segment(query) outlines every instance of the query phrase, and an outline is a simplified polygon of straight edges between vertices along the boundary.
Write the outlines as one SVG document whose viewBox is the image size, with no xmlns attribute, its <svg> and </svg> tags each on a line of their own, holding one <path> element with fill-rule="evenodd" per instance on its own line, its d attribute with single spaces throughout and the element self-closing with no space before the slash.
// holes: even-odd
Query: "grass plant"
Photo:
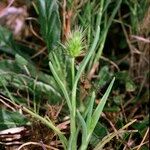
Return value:
<svg viewBox="0 0 150 150">
<path fill-rule="evenodd" d="M 107 49 L 107 41 L 110 29 L 113 25 L 117 22 L 115 18 L 119 10 L 119 18 L 122 6 L 128 6 L 131 13 L 130 18 L 134 18 L 131 22 L 133 33 L 137 33 L 137 26 L 133 26 L 138 23 L 138 10 L 140 2 L 136 3 L 130 0 L 105 0 L 82 1 L 68 0 L 61 1 L 53 0 L 39 0 L 31 2 L 38 19 L 40 41 L 34 38 L 35 48 L 43 48 L 43 44 L 47 50 L 41 54 L 45 55 L 41 65 L 39 60 L 34 59 L 31 55 L 35 56 L 35 50 L 31 48 L 23 46 L 13 38 L 12 33 L 4 27 L 0 26 L 0 51 L 7 59 L 0 59 L 0 102 L 5 106 L 0 112 L 0 122 L 3 126 L 0 130 L 17 127 L 23 121 L 25 126 L 30 126 L 34 125 L 33 121 L 42 123 L 50 130 L 54 133 L 53 139 L 58 137 L 61 144 L 56 145 L 66 150 L 101 150 L 115 137 L 122 140 L 128 139 L 128 141 L 119 143 L 119 140 L 115 143 L 118 150 L 125 143 L 130 142 L 132 135 L 140 134 L 140 137 L 146 138 L 147 134 L 144 129 L 147 127 L 148 121 L 146 117 L 140 123 L 137 119 L 129 120 L 136 114 L 136 110 L 127 117 L 125 108 L 129 105 L 139 103 L 133 96 L 136 92 L 136 87 L 128 72 L 120 70 L 119 65 L 108 58 L 102 63 L 102 54 L 104 49 Z M 55 120 L 55 116 L 49 115 L 49 109 L 51 105 L 59 104 L 63 103 L 61 110 L 62 115 Z M 64 115 L 68 116 L 69 120 L 68 131 L 64 131 L 58 124 L 63 122 Z M 115 119 L 108 119 L 103 113 L 105 105 L 107 110 L 117 113 Z M 114 131 L 107 129 L 108 123 Z M 130 96 L 129 103 L 123 102 Z M 115 61 L 115 57 L 113 54 L 109 56 Z M 7 109 L 11 109 L 15 113 L 10 113 Z M 21 119 L 11 121 L 17 117 Z M 81 81 L 84 76 L 86 81 Z M 110 70 L 108 63 L 112 65 Z M 97 126 L 98 132 L 102 135 L 97 135 Z M 123 22 L 120 24 L 125 28 Z M 143 91 L 141 88 L 139 96 Z M 142 146 L 143 140 L 138 148 Z M 115 71 L 114 66 L 119 70 Z M 145 12 L 140 11 L 140 15 Z M 36 66 L 39 62 L 39 67 Z M 123 89 L 126 92 L 122 93 Z M 132 129 L 129 130 L 129 125 Z M 29 119 L 26 120 L 24 116 Z M 146 136 L 143 135 L 145 132 Z M 145 8 L 145 3 L 143 2 Z M 11 114 L 9 118 L 9 113 Z"/>
</svg>

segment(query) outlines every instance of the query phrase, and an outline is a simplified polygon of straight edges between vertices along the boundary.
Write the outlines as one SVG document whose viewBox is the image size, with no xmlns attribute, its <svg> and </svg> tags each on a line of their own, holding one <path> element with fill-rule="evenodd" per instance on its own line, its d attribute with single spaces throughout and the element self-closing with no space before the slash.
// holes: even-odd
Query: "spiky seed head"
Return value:
<svg viewBox="0 0 150 150">
<path fill-rule="evenodd" d="M 70 33 L 68 37 L 65 45 L 66 49 L 68 55 L 72 57 L 76 57 L 80 55 L 84 47 L 83 44 L 83 33 L 82 29 L 76 28 L 78 29 L 76 29 Z"/>
</svg>

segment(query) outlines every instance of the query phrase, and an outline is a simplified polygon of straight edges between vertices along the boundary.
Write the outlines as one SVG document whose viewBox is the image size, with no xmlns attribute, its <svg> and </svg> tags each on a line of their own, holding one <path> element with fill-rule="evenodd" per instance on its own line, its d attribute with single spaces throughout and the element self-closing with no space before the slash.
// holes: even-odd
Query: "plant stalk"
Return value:
<svg viewBox="0 0 150 150">
<path fill-rule="evenodd" d="M 69 148 L 67 149 L 71 150 L 75 150 L 77 149 L 76 144 L 77 146 L 76 132 L 77 128 L 76 127 L 76 89 L 74 89 L 74 86 L 77 87 L 77 83 L 75 83 L 75 67 L 74 69 L 75 65 L 75 59 L 74 56 L 71 60 L 71 66 L 72 82 L 72 93 L 71 100 L 72 112 L 70 114 L 70 131 L 71 133 L 69 143 Z"/>
</svg>

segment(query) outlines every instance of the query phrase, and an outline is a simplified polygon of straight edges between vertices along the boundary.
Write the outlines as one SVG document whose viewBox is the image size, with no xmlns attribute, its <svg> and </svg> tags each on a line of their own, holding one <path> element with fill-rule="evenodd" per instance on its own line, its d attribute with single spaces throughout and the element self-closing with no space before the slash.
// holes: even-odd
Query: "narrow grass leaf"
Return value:
<svg viewBox="0 0 150 150">
<path fill-rule="evenodd" d="M 107 22 L 106 26 L 102 32 L 101 37 L 100 43 L 101 41 L 100 45 L 100 49 L 99 47 L 98 51 L 95 56 L 93 64 L 94 64 L 98 61 L 101 56 L 104 45 L 107 35 L 109 29 L 116 14 L 121 4 L 122 0 L 118 0 L 116 3 L 116 6 L 113 11 L 108 21 Z M 106 22 L 105 20 L 104 22 Z"/>
<path fill-rule="evenodd" d="M 95 150 L 103 150 L 103 148 L 105 145 L 106 144 L 116 136 L 122 133 L 126 133 L 128 131 L 125 131 L 125 127 L 126 128 L 133 124 L 136 120 L 136 119 L 128 123 L 120 129 L 117 131 L 109 134 L 102 139 L 97 145 L 94 149 Z"/>
<path fill-rule="evenodd" d="M 98 121 L 103 109 L 108 97 L 114 83 L 115 79 L 114 77 L 110 84 L 105 93 L 100 102 L 96 108 L 92 116 L 91 123 L 89 127 L 88 128 L 90 132 L 89 133 L 89 134 L 93 134 L 92 133 Z"/>
<path fill-rule="evenodd" d="M 77 110 L 77 115 L 81 124 L 82 132 L 82 144 L 86 144 L 85 143 L 86 138 L 84 137 L 87 137 L 87 128 L 86 123 L 80 112 Z"/>
<path fill-rule="evenodd" d="M 51 62 L 49 62 L 49 65 L 54 77 L 61 89 L 63 93 L 65 98 L 70 111 L 71 113 L 72 108 L 70 100 L 69 95 L 66 88 L 65 87 L 65 86 L 61 80 L 60 79 L 53 66 Z"/>
<path fill-rule="evenodd" d="M 89 126 L 91 122 L 92 118 L 92 114 L 93 108 L 95 97 L 95 92 L 93 92 L 91 98 L 88 109 L 87 118 L 86 122 L 87 126 Z"/>
<path fill-rule="evenodd" d="M 44 39 L 47 45 L 49 51 L 50 51 L 55 48 L 57 44 L 60 40 L 61 25 L 59 15 L 57 0 L 38 0 L 39 21 L 40 22 L 41 32 Z"/>
</svg>

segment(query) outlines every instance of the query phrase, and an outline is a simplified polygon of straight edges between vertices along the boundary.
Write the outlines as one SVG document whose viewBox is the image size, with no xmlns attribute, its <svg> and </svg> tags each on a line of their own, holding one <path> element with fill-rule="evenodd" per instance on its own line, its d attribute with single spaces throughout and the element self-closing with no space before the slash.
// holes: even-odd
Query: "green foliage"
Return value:
<svg viewBox="0 0 150 150">
<path fill-rule="evenodd" d="M 100 28 L 97 23 L 96 29 L 96 33 L 88 51 L 86 55 L 81 63 L 76 70 L 75 58 L 68 58 L 68 56 L 63 57 L 63 53 L 57 51 L 51 52 L 50 51 L 56 49 L 61 49 L 57 45 L 60 39 L 60 23 L 59 19 L 58 6 L 55 0 L 53 1 L 44 1 L 38 0 L 39 8 L 39 19 L 41 28 L 41 32 L 49 50 L 49 55 L 50 60 L 49 64 L 53 77 L 37 71 L 34 65 L 28 61 L 24 55 L 17 53 L 14 61 L 1 61 L 2 66 L 1 69 L 1 80 L 2 84 L 10 97 L 13 98 L 7 88 L 10 86 L 15 87 L 21 90 L 27 90 L 32 93 L 40 94 L 40 92 L 53 92 L 51 99 L 56 97 L 54 96 L 59 96 L 59 99 L 62 99 L 61 95 L 63 96 L 67 103 L 69 109 L 69 113 L 71 121 L 70 126 L 70 137 L 67 142 L 65 138 L 59 130 L 55 128 L 54 124 L 52 123 L 50 119 L 44 118 L 35 113 L 33 113 L 38 109 L 34 107 L 34 112 L 28 109 L 23 106 L 23 110 L 31 115 L 36 118 L 40 120 L 49 127 L 53 129 L 55 133 L 57 133 L 65 149 L 71 150 L 73 149 L 77 149 L 77 140 L 79 131 L 82 130 L 82 142 L 80 148 L 82 150 L 86 149 L 90 141 L 92 134 L 97 123 L 98 123 L 99 117 L 102 111 L 114 82 L 114 78 L 112 81 L 103 97 L 101 101 L 93 112 L 93 106 L 95 98 L 95 92 L 93 92 L 89 105 L 82 114 L 78 111 L 77 106 L 77 97 L 78 93 L 77 89 L 78 87 L 79 81 L 89 62 L 98 45 L 99 40 L 100 36 Z M 79 32 L 74 32 L 72 39 L 68 39 L 66 48 L 70 53 L 71 56 L 75 57 L 79 55 L 83 47 L 82 44 L 83 36 L 80 30 Z M 67 82 L 67 78 L 68 74 L 71 74 L 71 87 Z M 77 125 L 78 119 L 81 123 L 81 127 Z M 46 88 L 42 89 L 43 85 L 45 87 L 46 84 Z M 35 105 L 38 101 L 34 101 Z M 70 73 L 66 72 L 67 69 Z M 30 107 L 27 104 L 26 107 Z M 10 68 L 10 64 L 12 64 Z M 6 68 L 4 67 L 9 66 Z M 6 74 L 6 76 L 3 75 Z"/>
<path fill-rule="evenodd" d="M 10 54 L 15 54 L 15 51 L 10 48 L 14 45 L 13 44 L 12 33 L 7 29 L 3 27 L 0 25 L 0 50 Z"/>
<path fill-rule="evenodd" d="M 133 128 L 138 130 L 142 137 L 144 136 L 146 130 L 149 125 L 149 116 L 147 116 L 144 118 L 145 119 L 140 122 L 138 122 L 132 125 Z"/>
<path fill-rule="evenodd" d="M 98 122 L 95 128 L 91 137 L 90 144 L 93 146 L 91 147 L 95 147 L 95 145 L 97 145 L 99 141 L 101 141 L 108 133 L 108 131 L 106 127 L 99 122 Z"/>
<path fill-rule="evenodd" d="M 29 63 L 33 63 L 32 62 L 30 58 L 29 54 L 31 54 L 31 49 L 24 46 L 22 46 L 15 41 L 11 32 L 7 28 L 3 27 L 0 24 L 0 50 L 1 52 L 5 52 L 7 54 L 14 56 L 17 54 L 18 55 L 23 59 L 29 62 Z"/>
<path fill-rule="evenodd" d="M 136 87 L 136 86 L 128 73 L 129 72 L 123 71 L 119 71 L 121 72 L 116 73 L 116 78 L 120 83 L 121 84 L 125 85 L 125 87 L 126 91 L 131 92 L 135 91 Z"/>
<path fill-rule="evenodd" d="M 94 130 L 98 122 L 99 118 L 99 117 L 101 114 L 107 99 L 113 85 L 115 79 L 113 79 L 110 84 L 108 88 L 105 93 L 100 102 L 92 114 L 92 110 L 93 110 L 92 106 L 88 108 L 90 109 L 86 111 L 88 111 L 87 118 L 86 122 L 83 121 L 85 120 L 81 120 L 80 118 L 80 120 L 82 127 L 82 143 L 80 149 L 82 150 L 86 150 L 91 137 Z M 95 97 L 95 95 L 93 95 L 91 99 L 91 101 L 93 101 Z"/>
<path fill-rule="evenodd" d="M 16 61 L 8 60 L 4 60 L 0 61 L 0 78 L 6 86 L 12 87 L 15 89 L 23 90 L 27 91 L 32 94 L 35 94 L 35 98 L 38 102 L 38 99 L 40 99 L 39 95 L 45 94 L 45 98 L 51 98 L 51 102 L 55 103 L 59 101 L 57 100 L 60 100 L 61 94 L 58 88 L 57 88 L 55 80 L 50 76 L 44 73 L 37 70 L 34 65 L 30 64 L 30 63 L 23 59 L 19 56 L 17 56 Z M 0 86 L 2 87 L 2 85 L 0 82 Z M 54 95 L 53 96 L 53 97 L 50 96 Z M 21 62 L 20 60 L 21 58 Z"/>
<path fill-rule="evenodd" d="M 11 32 L 7 29 L 1 26 L 0 27 L 0 43 L 1 47 L 8 45 L 10 45 L 11 39 L 12 41 L 12 36 Z"/>
<path fill-rule="evenodd" d="M 103 66 L 99 72 L 97 76 L 97 80 L 94 82 L 94 86 L 96 90 L 97 91 L 107 84 L 111 79 L 113 75 L 114 74 L 110 73 L 108 66 Z"/>
<path fill-rule="evenodd" d="M 142 0 L 125 0 L 125 2 L 128 6 L 130 10 L 131 16 L 130 14 L 130 19 L 132 27 L 132 29 L 133 33 L 137 33 L 138 31 L 138 26 L 139 24 L 142 20 L 144 16 L 146 11 L 148 8 L 149 4 L 148 0 L 140 1 Z"/>
<path fill-rule="evenodd" d="M 25 125 L 29 125 L 29 123 L 28 119 L 24 117 L 24 115 L 19 114 L 21 113 L 16 112 L 12 112 L 2 108 L 0 110 L 0 130 L 8 129 L 11 128 L 20 126 Z"/>
<path fill-rule="evenodd" d="M 45 42 L 46 42 L 49 52 L 53 50 L 58 44 L 58 43 L 60 40 L 61 25 L 59 15 L 57 0 L 49 0 L 51 1 L 43 0 L 38 0 L 38 4 L 39 18 L 40 25 L 41 29 L 41 33 L 43 37 Z"/>
</svg>

